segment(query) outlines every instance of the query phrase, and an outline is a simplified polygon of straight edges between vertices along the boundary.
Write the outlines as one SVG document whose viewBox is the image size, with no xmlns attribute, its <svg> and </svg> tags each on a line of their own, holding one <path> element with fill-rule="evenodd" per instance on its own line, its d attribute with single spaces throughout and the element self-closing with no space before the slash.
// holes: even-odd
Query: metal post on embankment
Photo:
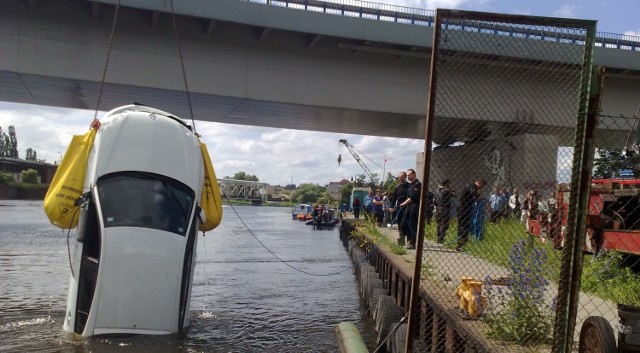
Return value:
<svg viewBox="0 0 640 353">
<path fill-rule="evenodd" d="M 347 322 L 342 322 L 337 325 L 335 329 L 338 343 L 338 348 L 340 353 L 368 353 L 368 350 L 361 335 L 360 334 L 357 328 L 353 323 Z"/>
</svg>

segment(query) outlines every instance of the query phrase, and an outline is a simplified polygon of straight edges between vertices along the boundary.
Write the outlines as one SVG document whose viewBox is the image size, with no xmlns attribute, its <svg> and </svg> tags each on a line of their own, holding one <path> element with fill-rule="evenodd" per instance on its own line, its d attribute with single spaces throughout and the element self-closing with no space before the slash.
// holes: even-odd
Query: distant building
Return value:
<svg viewBox="0 0 640 353">
<path fill-rule="evenodd" d="M 0 157 L 0 172 L 13 175 L 16 181 L 20 182 L 20 175 L 23 170 L 32 169 L 36 170 L 38 174 L 39 183 L 46 184 L 50 183 L 58 167 L 58 164 L 50 164 L 45 162 L 25 160 L 5 157 Z"/>
<path fill-rule="evenodd" d="M 294 190 L 296 189 L 296 185 L 294 184 L 288 184 L 285 186 L 285 190 Z"/>
<path fill-rule="evenodd" d="M 340 180 L 342 181 L 336 182 L 330 182 L 327 186 L 327 190 L 332 198 L 337 201 L 339 202 L 341 200 L 342 194 L 341 190 L 343 186 L 348 185 L 349 181 L 345 179 Z"/>
</svg>

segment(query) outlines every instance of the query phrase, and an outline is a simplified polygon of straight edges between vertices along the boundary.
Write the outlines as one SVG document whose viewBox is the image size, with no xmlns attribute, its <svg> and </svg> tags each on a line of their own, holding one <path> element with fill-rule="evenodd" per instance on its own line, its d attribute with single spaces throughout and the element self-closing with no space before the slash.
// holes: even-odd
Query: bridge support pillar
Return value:
<svg viewBox="0 0 640 353">
<path fill-rule="evenodd" d="M 522 195 L 529 190 L 534 189 L 546 196 L 550 192 L 555 190 L 557 172 L 568 177 L 570 175 L 571 161 L 565 156 L 558 157 L 559 138 L 553 135 L 521 134 L 497 140 L 481 141 L 458 146 L 436 148 L 432 152 L 430 180 L 429 190 L 435 192 L 439 183 L 444 179 L 448 179 L 453 183 L 454 189 L 459 191 L 466 185 L 481 177 L 487 180 L 489 189 L 483 193 L 487 196 L 493 186 L 500 186 L 519 187 Z M 416 171 L 418 176 L 422 175 L 423 165 L 423 154 L 419 152 L 417 156 Z M 567 171 L 562 172 L 566 165 Z"/>
</svg>

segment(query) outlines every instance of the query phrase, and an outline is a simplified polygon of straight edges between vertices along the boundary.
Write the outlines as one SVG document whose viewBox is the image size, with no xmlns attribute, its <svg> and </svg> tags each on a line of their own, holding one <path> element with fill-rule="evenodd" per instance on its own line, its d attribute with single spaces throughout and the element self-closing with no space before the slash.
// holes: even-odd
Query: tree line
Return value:
<svg viewBox="0 0 640 353">
<path fill-rule="evenodd" d="M 20 155 L 18 152 L 18 137 L 16 137 L 16 129 L 14 125 L 9 125 L 9 128 L 5 134 L 0 125 L 0 157 L 14 158 L 19 159 Z M 26 160 L 31 161 L 38 161 L 38 154 L 33 148 L 29 147 L 26 152 Z"/>
<path fill-rule="evenodd" d="M 8 133 L 5 133 L 0 126 L 0 157 L 14 158 L 19 159 L 18 144 L 15 127 L 11 124 L 8 128 Z M 26 151 L 26 160 L 37 161 L 37 152 L 33 149 L 29 147 Z"/>
</svg>

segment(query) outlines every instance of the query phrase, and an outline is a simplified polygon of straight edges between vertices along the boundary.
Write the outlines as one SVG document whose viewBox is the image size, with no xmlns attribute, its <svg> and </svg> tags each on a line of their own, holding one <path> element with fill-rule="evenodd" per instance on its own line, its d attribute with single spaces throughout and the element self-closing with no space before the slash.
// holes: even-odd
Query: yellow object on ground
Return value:
<svg viewBox="0 0 640 353">
<path fill-rule="evenodd" d="M 74 135 L 56 172 L 50 185 L 44 200 L 44 209 L 51 223 L 63 229 L 70 229 L 77 227 L 79 205 L 76 205 L 76 200 L 82 195 L 87 165 L 87 160 L 93 144 L 97 130 L 93 129 L 83 135 Z"/>
<path fill-rule="evenodd" d="M 474 318 L 480 316 L 487 307 L 487 303 L 486 299 L 482 294 L 482 281 L 475 280 L 473 277 L 461 276 L 461 284 L 456 289 L 455 293 L 460 301 L 459 307 L 464 313 Z"/>
<path fill-rule="evenodd" d="M 205 218 L 199 226 L 200 231 L 209 231 L 215 228 L 220 224 L 222 217 L 222 204 L 221 193 L 210 157 L 205 143 L 200 142 L 205 169 L 205 177 L 201 197 L 201 205 Z"/>
</svg>

